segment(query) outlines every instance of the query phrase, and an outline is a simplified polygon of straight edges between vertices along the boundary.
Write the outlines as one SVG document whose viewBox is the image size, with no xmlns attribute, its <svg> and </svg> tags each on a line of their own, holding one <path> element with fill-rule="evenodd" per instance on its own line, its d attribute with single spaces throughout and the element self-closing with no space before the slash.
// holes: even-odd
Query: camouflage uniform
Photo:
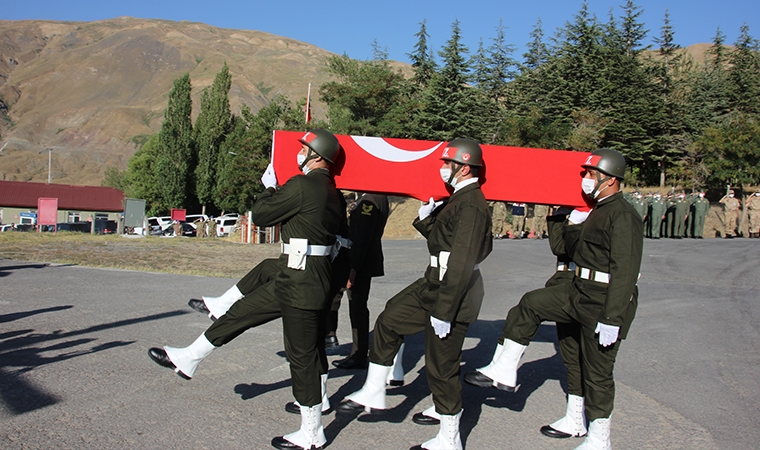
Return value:
<svg viewBox="0 0 760 450">
<path fill-rule="evenodd" d="M 755 192 L 747 201 L 747 205 L 749 217 L 749 230 L 750 238 L 760 238 L 760 192 Z"/>
<path fill-rule="evenodd" d="M 538 239 L 543 239 L 543 236 L 547 229 L 547 222 L 546 217 L 549 212 L 549 206 L 541 204 L 534 204 L 534 216 L 533 227 L 535 231 L 535 237 Z"/>
<path fill-rule="evenodd" d="M 507 217 L 507 213 L 506 204 L 502 202 L 492 202 L 492 234 L 494 238 L 501 239 L 503 235 L 504 231 L 504 225 Z"/>
<path fill-rule="evenodd" d="M 737 221 L 740 204 L 738 200 L 733 196 L 735 191 L 731 190 L 728 195 L 724 196 L 720 201 L 723 207 L 723 237 L 733 237 L 737 229 Z"/>
</svg>

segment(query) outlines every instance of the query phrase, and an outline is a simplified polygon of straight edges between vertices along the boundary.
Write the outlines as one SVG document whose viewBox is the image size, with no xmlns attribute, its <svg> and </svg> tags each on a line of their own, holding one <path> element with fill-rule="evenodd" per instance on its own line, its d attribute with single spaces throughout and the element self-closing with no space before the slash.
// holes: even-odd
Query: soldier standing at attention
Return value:
<svg viewBox="0 0 760 450">
<path fill-rule="evenodd" d="M 301 428 L 296 432 L 273 439 L 272 446 L 281 449 L 305 449 L 320 448 L 327 442 L 321 422 L 324 378 L 320 350 L 324 344 L 324 312 L 329 301 L 332 278 L 332 258 L 337 236 L 346 221 L 345 202 L 335 186 L 330 169 L 340 151 L 340 146 L 336 137 L 325 130 L 316 129 L 306 133 L 300 140 L 302 146 L 297 155 L 297 162 L 303 175 L 294 176 L 278 189 L 273 167 L 269 166 L 262 177 L 262 182 L 266 188 L 259 196 L 252 210 L 254 221 L 262 227 L 282 223 L 283 251 L 278 260 L 279 270 L 272 281 L 263 285 L 234 304 L 189 347 L 181 348 L 167 347 L 149 349 L 149 356 L 158 364 L 172 369 L 183 378 L 191 378 L 200 362 L 214 349 L 229 342 L 246 330 L 282 317 L 285 352 L 290 365 L 293 394 L 299 406 L 301 415 Z"/>
<path fill-rule="evenodd" d="M 644 199 L 642 193 L 637 193 L 633 200 L 632 204 L 637 212 L 642 218 L 642 222 L 646 221 L 648 209 L 648 204 Z"/>
<path fill-rule="evenodd" d="M 709 201 L 705 197 L 705 192 L 699 192 L 696 199 L 693 204 L 692 216 L 693 218 L 693 231 L 692 238 L 703 239 L 705 220 L 709 213 L 710 207 Z"/>
<path fill-rule="evenodd" d="M 733 190 L 729 190 L 728 194 L 719 200 L 723 207 L 723 238 L 733 238 L 737 228 L 737 221 L 740 205 L 739 201 L 735 198 L 735 194 Z"/>
<path fill-rule="evenodd" d="M 581 227 L 577 246 L 573 254 L 573 260 L 576 264 L 576 275 L 571 283 L 563 283 L 524 294 L 519 304 L 509 311 L 503 331 L 503 336 L 490 365 L 466 374 L 465 381 L 476 386 L 493 387 L 513 393 L 517 384 L 517 370 L 521 356 L 543 321 L 577 324 L 581 327 L 582 370 L 585 396 L 585 413 L 589 423 L 586 439 L 576 450 L 606 450 L 610 448 L 610 418 L 613 410 L 615 391 L 613 369 L 621 341 L 626 337 L 637 308 L 637 283 L 643 252 L 643 224 L 639 215 L 622 196 L 620 185 L 625 173 L 625 159 L 619 152 L 609 149 L 601 149 L 592 153 L 583 165 L 582 190 L 597 202 Z"/>
<path fill-rule="evenodd" d="M 685 224 L 689 209 L 689 205 L 685 198 L 685 193 L 681 193 L 674 197 L 674 214 L 673 239 L 682 239 L 685 235 Z"/>
<path fill-rule="evenodd" d="M 549 206 L 541 204 L 534 204 L 534 214 L 533 225 L 535 237 L 537 239 L 543 239 L 543 236 L 546 231 L 547 227 L 547 217 L 546 217 L 549 213 Z"/>
<path fill-rule="evenodd" d="M 747 201 L 748 212 L 749 216 L 749 238 L 760 238 L 760 192 L 756 192 L 751 195 Z"/>
<path fill-rule="evenodd" d="M 476 321 L 484 294 L 482 278 L 478 266 L 492 250 L 491 215 L 477 178 L 482 162 L 482 151 L 477 143 L 469 139 L 455 139 L 444 148 L 442 156 L 441 179 L 455 190 L 445 203 L 431 201 L 421 207 L 413 225 L 427 240 L 430 262 L 424 277 L 414 282 L 387 302 L 385 309 L 376 320 L 370 353 L 370 362 L 364 386 L 336 408 L 338 412 L 347 413 L 386 408 L 385 395 L 386 379 L 391 370 L 394 357 L 405 337 L 425 331 L 425 363 L 428 382 L 440 423 L 439 433 L 433 438 L 414 449 L 462 450 L 459 428 L 462 406 L 462 390 L 460 380 L 460 367 L 463 343 L 469 324 Z"/>
<path fill-rule="evenodd" d="M 196 238 L 200 238 L 204 237 L 205 226 L 205 222 L 203 218 L 199 216 L 199 218 L 192 222 L 196 225 Z"/>
<path fill-rule="evenodd" d="M 504 232 L 504 227 L 507 216 L 507 211 L 505 202 L 494 201 L 492 204 L 492 234 L 495 239 L 502 239 Z"/>
<path fill-rule="evenodd" d="M 524 203 L 513 203 L 512 210 L 512 227 L 513 239 L 521 239 L 523 234 L 524 228 L 527 205 Z"/>
<path fill-rule="evenodd" d="M 658 191 L 654 196 L 650 204 L 650 237 L 654 239 L 660 239 L 661 233 L 662 223 L 665 211 L 665 204 L 661 197 L 661 195 Z"/>
<path fill-rule="evenodd" d="M 217 236 L 216 231 L 216 222 L 214 218 L 214 216 L 210 216 L 208 222 L 207 220 L 208 231 L 207 229 L 208 235 L 207 237 L 215 238 Z"/>
</svg>

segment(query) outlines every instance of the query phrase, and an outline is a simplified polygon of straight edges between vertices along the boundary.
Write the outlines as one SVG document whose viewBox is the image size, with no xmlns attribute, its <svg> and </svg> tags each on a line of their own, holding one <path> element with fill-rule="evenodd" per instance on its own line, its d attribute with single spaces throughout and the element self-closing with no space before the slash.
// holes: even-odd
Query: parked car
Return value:
<svg viewBox="0 0 760 450">
<path fill-rule="evenodd" d="M 196 227 L 192 224 L 185 222 L 181 222 L 180 236 L 189 237 L 196 237 Z M 172 225 L 163 231 L 163 236 L 174 236 L 174 226 Z"/>
<path fill-rule="evenodd" d="M 3 225 L 0 225 L 0 232 L 10 231 L 14 230 L 14 224 L 7 224 Z"/>
<path fill-rule="evenodd" d="M 238 215 L 226 215 L 213 219 L 217 222 L 216 230 L 216 234 L 221 237 L 229 235 L 235 231 L 235 226 L 238 220 Z"/>
</svg>

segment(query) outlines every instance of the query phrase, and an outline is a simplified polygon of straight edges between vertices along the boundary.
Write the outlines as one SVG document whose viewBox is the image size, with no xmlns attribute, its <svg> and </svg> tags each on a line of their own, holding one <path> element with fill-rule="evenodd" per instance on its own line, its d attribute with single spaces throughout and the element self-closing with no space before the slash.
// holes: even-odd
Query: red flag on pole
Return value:
<svg viewBox="0 0 760 450">
<path fill-rule="evenodd" d="M 446 148 L 446 142 L 399 139 L 359 136 L 336 135 L 343 150 L 333 167 L 336 186 L 341 189 L 372 192 L 413 197 L 425 201 L 432 195 L 436 200 L 450 195 L 440 177 L 441 157 Z M 487 145 L 482 145 L 484 169 L 479 177 L 485 197 L 490 200 L 582 207 L 586 205 L 586 199 L 581 188 L 581 166 L 591 154 L 580 152 Z M 283 184 L 291 177 L 300 174 L 296 161 L 296 155 L 301 147 L 299 139 L 305 137 L 303 132 L 274 131 L 273 140 L 272 160 L 279 185 Z"/>
<path fill-rule="evenodd" d="M 308 88 L 307 96 L 307 100 L 305 108 L 305 123 L 309 123 L 311 119 L 310 98 L 310 93 L 311 83 L 309 83 Z"/>
</svg>

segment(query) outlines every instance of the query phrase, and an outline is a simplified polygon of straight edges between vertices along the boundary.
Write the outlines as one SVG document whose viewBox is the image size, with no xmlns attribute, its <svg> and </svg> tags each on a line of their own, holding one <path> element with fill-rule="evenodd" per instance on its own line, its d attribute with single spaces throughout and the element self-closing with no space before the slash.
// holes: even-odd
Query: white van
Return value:
<svg viewBox="0 0 760 450">
<path fill-rule="evenodd" d="M 216 229 L 216 235 L 220 237 L 227 236 L 235 231 L 235 226 L 238 220 L 239 215 L 235 214 L 236 215 L 227 215 L 219 217 L 214 219 L 217 224 Z"/>
</svg>

